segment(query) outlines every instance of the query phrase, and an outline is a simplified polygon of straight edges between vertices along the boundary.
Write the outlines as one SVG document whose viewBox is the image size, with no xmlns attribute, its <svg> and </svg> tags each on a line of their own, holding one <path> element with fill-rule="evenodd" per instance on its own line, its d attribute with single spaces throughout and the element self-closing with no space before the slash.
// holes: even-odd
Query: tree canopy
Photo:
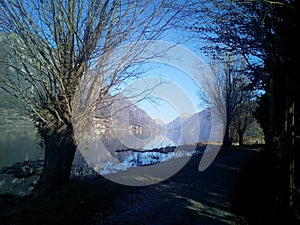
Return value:
<svg viewBox="0 0 300 225">
<path fill-rule="evenodd" d="M 39 124 L 40 133 L 44 141 L 45 147 L 45 162 L 44 171 L 39 183 L 41 192 L 66 182 L 69 176 L 73 158 L 79 140 L 74 135 L 74 126 L 79 130 L 83 130 L 90 126 L 85 119 L 92 117 L 85 115 L 93 114 L 112 89 L 117 87 L 128 79 L 137 75 L 129 68 L 137 62 L 139 55 L 148 43 L 140 44 L 145 40 L 149 41 L 159 37 L 168 27 L 172 19 L 179 11 L 171 11 L 164 6 L 172 3 L 162 0 L 158 5 L 156 1 L 142 1 L 134 0 L 130 1 L 108 0 L 103 1 L 93 0 L 85 1 L 63 0 L 47 0 L 41 1 L 29 0 L 1 0 L 0 5 L 0 29 L 2 38 L 8 53 L 1 63 L 7 68 L 6 72 L 1 74 L 1 87 L 24 102 L 32 119 Z M 120 50 L 122 54 L 117 55 Z"/>
</svg>

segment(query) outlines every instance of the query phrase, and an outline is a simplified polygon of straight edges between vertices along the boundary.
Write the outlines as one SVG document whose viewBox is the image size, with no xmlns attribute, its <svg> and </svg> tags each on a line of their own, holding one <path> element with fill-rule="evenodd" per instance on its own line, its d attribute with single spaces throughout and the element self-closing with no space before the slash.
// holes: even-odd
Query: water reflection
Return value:
<svg viewBox="0 0 300 225">
<path fill-rule="evenodd" d="M 77 151 L 73 167 L 78 175 L 92 175 L 96 172 L 103 175 L 115 173 L 118 171 L 124 171 L 132 167 L 141 167 L 151 165 L 151 167 L 156 164 L 176 158 L 186 157 L 190 157 L 194 154 L 197 154 L 195 142 L 196 144 L 199 139 L 199 133 L 187 130 L 183 132 L 179 131 L 159 130 L 152 131 L 150 130 L 142 130 L 138 132 L 123 130 L 110 130 L 99 132 L 96 130 L 90 134 L 88 141 L 80 144 L 79 147 L 80 153 Z M 133 184 L 130 182 L 126 182 L 123 184 Z M 176 148 L 175 146 L 181 146 L 180 148 Z M 85 165 L 87 161 L 89 166 Z M 171 173 L 173 171 L 167 170 Z M 165 177 L 159 179 L 163 180 Z"/>
<path fill-rule="evenodd" d="M 144 130 L 137 132 L 132 131 L 128 130 L 105 130 L 102 132 L 98 132 L 97 130 L 91 134 L 90 134 L 88 142 L 81 142 L 78 148 L 87 162 L 94 168 L 98 171 L 102 167 L 108 162 L 115 163 L 119 163 L 116 156 L 116 150 L 125 150 L 132 149 L 142 151 L 167 147 L 172 146 L 176 146 L 184 144 L 193 144 L 198 141 L 193 136 L 189 134 L 190 140 L 182 137 L 180 131 L 176 132 L 170 132 L 166 130 Z"/>
<path fill-rule="evenodd" d="M 176 146 L 186 144 L 192 144 L 197 142 L 198 138 L 198 133 L 185 131 L 183 134 L 179 131 L 155 130 L 156 131 L 144 130 L 116 130 L 102 129 L 95 132 L 89 143 L 89 150 L 84 154 L 84 158 L 77 152 L 73 168 L 77 175 L 88 173 L 91 174 L 93 171 L 86 172 L 92 168 L 87 166 L 86 160 L 90 162 L 94 161 L 97 165 L 90 165 L 95 169 L 100 166 L 105 166 L 109 160 L 112 163 L 120 163 L 120 155 L 117 156 L 116 150 L 136 149 L 141 151 L 145 150 L 164 148 L 168 146 Z M 36 137 L 36 132 L 34 128 L 29 126 L 23 127 L 17 127 L 8 126 L 0 128 L 0 168 L 7 168 L 17 162 L 32 161 L 38 162 L 43 159 L 44 153 L 42 147 L 37 144 Z M 21 195 L 29 194 L 32 189 L 30 184 L 38 179 L 38 175 L 34 175 L 27 178 L 21 177 L 17 177 L 12 174 L 5 173 L 0 173 L 0 194 L 5 193 L 11 193 Z M 155 153 L 151 153 L 153 156 L 152 161 L 158 162 L 162 160 Z M 176 152 L 168 155 L 161 155 L 165 157 L 173 156 Z M 140 152 L 138 158 L 142 158 L 139 156 L 144 154 Z M 103 161 L 102 165 L 98 164 Z M 138 164 L 140 162 L 136 160 Z"/>
<path fill-rule="evenodd" d="M 125 130 L 106 130 L 97 130 L 92 136 L 93 141 L 101 142 L 105 148 L 111 152 L 120 149 L 129 149 L 127 148 L 137 149 L 141 150 L 142 149 L 146 150 L 170 146 L 175 146 L 188 144 L 192 144 L 202 141 L 200 142 L 208 141 L 208 137 L 203 138 L 199 133 L 189 130 L 184 130 L 184 132 L 177 130 L 172 131 L 166 130 L 143 130 L 139 131 Z"/>
<path fill-rule="evenodd" d="M 33 126 L 15 127 L 17 126 L 8 125 L 6 126 L 1 126 L 0 131 L 0 194 L 6 193 L 10 193 L 18 195 L 25 195 L 29 194 L 32 189 L 30 184 L 38 179 L 38 176 L 34 175 L 27 178 L 20 177 L 16 177 L 12 174 L 7 174 L 5 168 L 18 162 L 42 160 L 44 154 L 43 149 L 39 145 L 36 140 L 36 132 Z"/>
<path fill-rule="evenodd" d="M 33 126 L 29 126 L 21 127 L 5 126 L 1 126 L 0 131 L 0 167 L 7 166 L 12 164 L 16 162 L 21 162 L 27 160 L 34 160 L 43 159 L 43 153 L 44 155 L 43 149 L 39 145 L 36 140 L 36 132 Z"/>
<path fill-rule="evenodd" d="M 167 132 L 163 130 L 157 130 L 153 131 L 149 130 L 138 131 L 124 130 L 108 130 L 100 135 L 94 137 L 95 140 L 102 142 L 105 148 L 111 152 L 120 149 L 126 149 L 130 148 L 135 149 L 151 149 L 155 148 L 168 146 L 175 145 L 179 144 L 166 135 Z"/>
</svg>

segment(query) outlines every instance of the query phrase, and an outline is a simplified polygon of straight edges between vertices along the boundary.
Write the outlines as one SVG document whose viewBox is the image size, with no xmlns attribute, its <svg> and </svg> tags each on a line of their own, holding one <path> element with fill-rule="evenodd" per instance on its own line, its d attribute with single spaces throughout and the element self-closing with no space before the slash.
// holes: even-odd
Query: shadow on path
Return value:
<svg viewBox="0 0 300 225">
<path fill-rule="evenodd" d="M 207 170 L 199 173 L 198 168 L 201 155 L 193 156 L 187 164 L 177 174 L 165 181 L 157 184 L 143 187 L 133 187 L 121 185 L 106 180 L 102 177 L 82 180 L 74 180 L 69 184 L 50 194 L 36 199 L 22 198 L 5 195 L 0 196 L 0 218 L 1 224 L 92 224 L 96 225 L 109 224 L 151 225 L 186 224 L 206 225 L 211 224 L 280 224 L 284 219 L 273 216 L 271 204 L 273 196 L 269 190 L 273 188 L 274 177 L 266 169 L 264 152 L 257 148 L 248 150 L 235 149 L 226 151 L 221 150 L 217 158 Z M 172 160 L 164 163 L 177 163 Z"/>
<path fill-rule="evenodd" d="M 232 152 L 228 151 L 226 152 L 221 152 L 217 160 L 206 170 L 202 172 L 198 172 L 198 166 L 201 156 L 194 156 L 181 171 L 169 179 L 163 182 L 158 184 L 136 189 L 131 193 L 120 199 L 115 204 L 115 212 L 111 213 L 105 220 L 99 218 L 99 224 L 183 224 L 247 224 L 242 216 L 237 215 L 234 204 L 235 192 L 243 167 L 258 153 L 254 151 L 246 151 Z"/>
</svg>

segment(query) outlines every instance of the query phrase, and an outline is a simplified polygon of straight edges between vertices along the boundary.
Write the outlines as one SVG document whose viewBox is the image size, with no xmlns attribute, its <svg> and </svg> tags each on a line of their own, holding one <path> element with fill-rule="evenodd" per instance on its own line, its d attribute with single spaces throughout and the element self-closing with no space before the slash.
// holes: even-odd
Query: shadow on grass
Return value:
<svg viewBox="0 0 300 225">
<path fill-rule="evenodd" d="M 228 198 L 228 192 L 232 187 L 225 186 L 223 176 L 228 177 L 225 173 L 232 174 L 230 167 L 226 168 L 213 164 L 207 171 L 200 173 L 198 170 L 198 165 L 202 155 L 197 155 L 192 157 L 184 167 L 175 175 L 163 182 L 156 184 L 143 187 L 133 187 L 117 184 L 107 180 L 100 176 L 96 178 L 80 180 L 73 180 L 68 184 L 47 195 L 36 198 L 24 197 L 20 197 L 9 195 L 2 195 L 0 198 L 1 215 L 0 220 L 2 224 L 85 224 L 187 224 L 208 224 L 228 224 L 228 221 L 233 221 L 234 216 L 231 212 L 231 205 Z M 182 163 L 180 159 L 165 161 L 166 165 L 161 165 L 162 168 L 172 168 L 172 164 Z"/>
<path fill-rule="evenodd" d="M 68 184 L 44 196 L 41 196 L 37 198 L 25 197 L 20 197 L 9 195 L 1 195 L 0 206 L 4 208 L 1 213 L 1 224 L 80 224 L 87 224 L 92 219 L 92 215 L 99 212 L 107 210 L 112 204 L 113 199 L 117 199 L 122 192 L 122 186 L 108 181 L 101 177 L 97 179 L 73 180 Z"/>
<path fill-rule="evenodd" d="M 29 197 L 18 197 L 10 195 L 0 195 L 0 218 L 1 224 L 74 224 L 78 225 L 89 224 L 99 225 L 104 224 L 140 224 L 154 225 L 161 224 L 225 224 L 280 224 L 286 217 L 278 217 L 273 205 L 275 196 L 271 190 L 277 190 L 277 185 L 280 185 L 275 174 L 269 171 L 270 167 L 267 162 L 268 156 L 262 151 L 257 151 L 263 146 L 247 146 L 243 148 L 236 148 L 228 150 L 221 150 L 213 164 L 204 171 L 199 173 L 198 168 L 201 155 L 193 156 L 183 168 L 175 175 L 160 183 L 142 187 L 136 187 L 126 186 L 111 182 L 100 176 L 96 178 L 80 180 L 73 180 L 68 184 L 47 195 L 33 199 Z M 174 160 L 164 162 L 171 164 L 181 162 Z M 280 202 L 280 198 L 274 202 Z"/>
<path fill-rule="evenodd" d="M 24 197 L 20 197 L 9 195 L 2 195 L 0 199 L 1 215 L 0 220 L 2 224 L 78 224 L 140 224 L 239 224 L 239 220 L 232 211 L 232 191 L 236 182 L 240 170 L 233 165 L 230 160 L 226 163 L 220 162 L 223 157 L 230 155 L 236 155 L 231 152 L 221 151 L 216 162 L 203 172 L 198 172 L 198 167 L 201 155 L 193 156 L 188 162 L 177 174 L 166 180 L 160 183 L 142 187 L 133 187 L 117 184 L 107 180 L 100 176 L 96 178 L 80 180 L 73 180 L 68 184 L 47 195 L 36 198 Z M 172 164 L 183 163 L 180 161 L 185 159 L 176 159 L 165 162 L 166 165 L 161 164 L 162 168 L 172 168 Z"/>
<path fill-rule="evenodd" d="M 206 170 L 202 172 L 198 171 L 199 162 L 202 156 L 200 155 L 193 156 L 188 162 L 177 174 L 166 180 L 157 184 L 144 187 L 127 196 L 119 201 L 115 205 L 115 213 L 112 213 L 107 221 L 98 224 L 145 224 L 149 225 L 153 224 L 201 224 L 205 225 L 208 224 L 246 224 L 242 217 L 236 215 L 234 206 L 233 205 L 234 191 L 242 166 L 251 154 L 258 154 L 255 152 L 239 152 L 232 150 L 221 150 L 221 151 L 214 163 Z M 166 163 L 176 163 L 176 161 L 170 161 Z"/>
</svg>

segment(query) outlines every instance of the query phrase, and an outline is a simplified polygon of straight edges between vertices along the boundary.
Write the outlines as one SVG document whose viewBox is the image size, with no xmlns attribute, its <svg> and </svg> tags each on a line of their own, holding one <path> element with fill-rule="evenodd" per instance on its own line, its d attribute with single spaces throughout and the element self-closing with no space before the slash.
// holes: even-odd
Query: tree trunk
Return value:
<svg viewBox="0 0 300 225">
<path fill-rule="evenodd" d="M 239 138 L 238 143 L 239 141 L 239 146 L 242 146 L 243 144 L 243 142 L 244 132 L 239 132 L 238 134 Z"/>
<path fill-rule="evenodd" d="M 289 171 L 289 207 L 292 208 L 294 207 L 294 203 L 295 199 L 294 200 L 295 194 L 295 130 L 294 128 L 295 124 L 295 120 L 294 115 L 295 111 L 294 102 L 290 96 L 288 96 L 286 102 L 287 100 L 286 115 L 286 141 L 285 143 L 286 147 L 286 151 L 288 155 Z"/>
<path fill-rule="evenodd" d="M 229 148 L 231 144 L 229 132 L 230 127 L 228 123 L 227 122 L 226 127 L 223 140 L 223 147 L 225 148 Z"/>
<path fill-rule="evenodd" d="M 45 148 L 44 167 L 43 172 L 34 190 L 34 196 L 42 195 L 68 182 L 70 177 L 71 169 L 76 149 L 76 142 L 75 142 L 73 129 L 68 127 L 64 125 L 62 127 L 54 129 L 50 132 L 49 131 L 46 138 L 45 136 Z"/>
</svg>

